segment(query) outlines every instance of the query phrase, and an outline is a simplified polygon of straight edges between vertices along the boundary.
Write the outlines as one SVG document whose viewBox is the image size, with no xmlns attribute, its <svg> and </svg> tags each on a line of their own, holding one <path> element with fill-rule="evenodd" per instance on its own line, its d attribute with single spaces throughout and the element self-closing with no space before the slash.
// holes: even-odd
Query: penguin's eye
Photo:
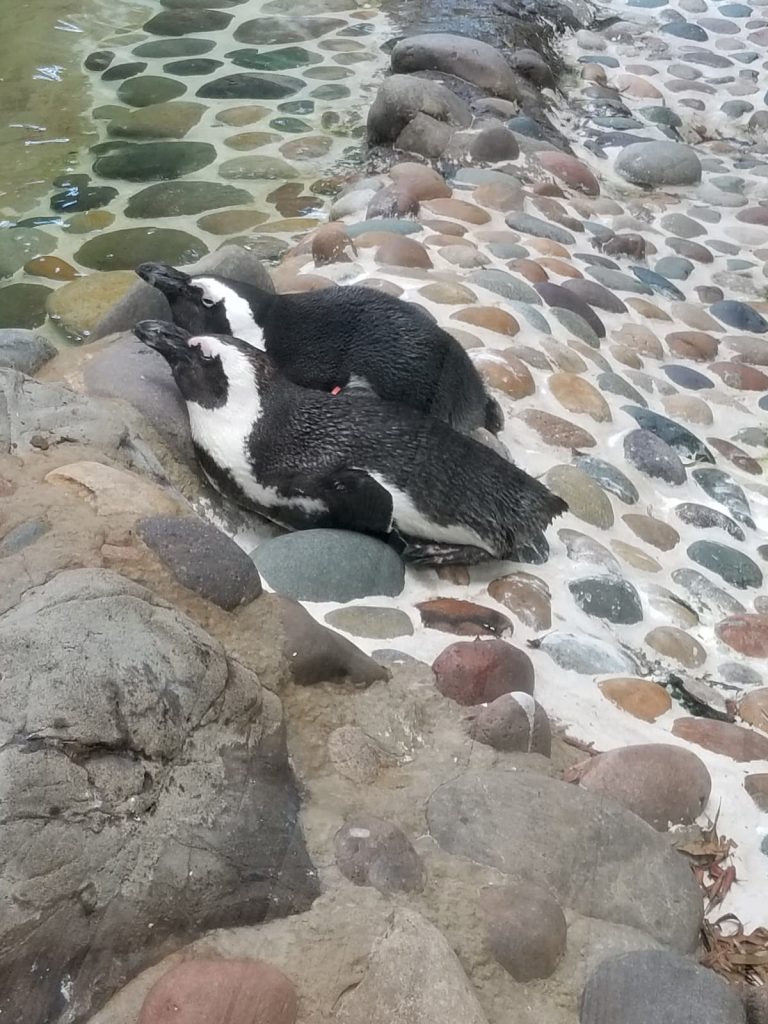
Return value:
<svg viewBox="0 0 768 1024">
<path fill-rule="evenodd" d="M 206 297 L 201 298 L 201 304 L 206 308 L 213 308 L 216 304 L 213 299 Z"/>
</svg>

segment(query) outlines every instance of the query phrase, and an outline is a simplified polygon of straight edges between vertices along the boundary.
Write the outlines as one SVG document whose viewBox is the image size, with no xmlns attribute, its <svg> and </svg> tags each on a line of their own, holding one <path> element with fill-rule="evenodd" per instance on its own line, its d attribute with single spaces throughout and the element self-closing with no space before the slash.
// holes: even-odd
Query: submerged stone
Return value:
<svg viewBox="0 0 768 1024">
<path fill-rule="evenodd" d="M 238 27 L 234 34 L 235 40 L 246 44 L 265 45 L 286 44 L 302 42 L 311 39 L 317 38 L 330 32 L 345 27 L 346 22 L 340 19 L 323 17 L 277 17 L 258 18 L 245 22 Z"/>
<path fill-rule="evenodd" d="M 294 46 L 266 52 L 255 49 L 241 49 L 230 52 L 226 56 L 235 65 L 257 71 L 281 71 L 318 63 L 321 59 L 319 55 L 302 47 Z"/>
<path fill-rule="evenodd" d="M 217 155 L 215 147 L 209 143 L 178 141 L 169 142 L 133 143 L 120 143 L 110 152 L 97 158 L 94 164 L 94 172 L 104 177 L 137 182 L 174 179 L 201 169 L 214 161 Z"/>
<path fill-rule="evenodd" d="M 294 94 L 304 88 L 304 82 L 299 79 L 282 75 L 245 72 L 232 74 L 206 83 L 198 89 L 196 95 L 202 98 L 225 99 L 280 99 Z"/>
<path fill-rule="evenodd" d="M 243 189 L 217 182 L 191 181 L 164 182 L 149 186 L 131 197 L 126 207 L 125 214 L 128 218 L 158 218 L 183 215 L 192 215 L 227 206 L 245 205 L 252 202 L 252 195 Z"/>
<path fill-rule="evenodd" d="M 46 318 L 46 302 L 52 291 L 50 287 L 22 282 L 0 287 L 0 328 L 14 328 L 33 329 L 42 325 Z"/>
<path fill-rule="evenodd" d="M 161 261 L 177 266 L 195 262 L 209 252 L 207 246 L 201 241 L 185 231 L 164 228 L 145 227 L 126 229 L 103 233 L 85 242 L 75 255 L 75 259 L 83 266 L 96 270 L 132 270 L 140 263 L 150 261 Z"/>
<path fill-rule="evenodd" d="M 150 75 L 133 78 L 123 82 L 117 91 L 117 95 L 120 100 L 130 106 L 143 108 L 155 104 L 169 101 L 177 98 L 186 92 L 187 88 L 184 84 L 173 79 Z"/>
<path fill-rule="evenodd" d="M 169 58 L 193 56 L 198 56 L 210 52 L 216 45 L 213 40 L 188 38 L 169 38 L 143 43 L 134 48 L 133 52 L 135 56 L 153 58 Z"/>
<path fill-rule="evenodd" d="M 180 36 L 198 32 L 203 33 L 219 31 L 227 27 L 232 20 L 233 15 L 222 11 L 191 8 L 164 11 L 156 15 L 144 24 L 143 29 L 150 34 L 165 36 Z"/>
</svg>

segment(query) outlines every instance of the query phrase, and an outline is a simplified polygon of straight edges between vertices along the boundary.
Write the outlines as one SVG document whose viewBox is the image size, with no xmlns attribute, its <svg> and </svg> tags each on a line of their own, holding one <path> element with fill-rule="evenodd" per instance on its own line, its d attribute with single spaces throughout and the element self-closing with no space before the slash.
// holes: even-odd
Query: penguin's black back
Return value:
<svg viewBox="0 0 768 1024">
<path fill-rule="evenodd" d="M 326 391 L 347 385 L 351 378 L 363 379 L 383 401 L 403 403 L 446 422 L 461 432 L 484 428 L 496 433 L 503 427 L 503 416 L 497 402 L 489 396 L 478 372 L 461 345 L 418 306 L 376 290 L 359 286 L 344 286 L 303 293 L 270 296 L 257 290 L 240 293 L 249 298 L 255 317 L 264 332 L 265 349 L 284 375 L 299 386 Z"/>
<path fill-rule="evenodd" d="M 250 458 L 256 475 L 281 473 L 286 468 L 311 474 L 356 469 L 376 474 L 407 495 L 425 519 L 443 526 L 463 524 L 485 539 L 498 557 L 513 558 L 529 544 L 537 546 L 551 520 L 566 510 L 566 504 L 536 480 L 486 446 L 454 430 L 442 422 L 400 405 L 381 402 L 377 398 L 334 396 L 302 389 L 275 375 L 263 392 L 263 412 L 249 439 Z"/>
</svg>

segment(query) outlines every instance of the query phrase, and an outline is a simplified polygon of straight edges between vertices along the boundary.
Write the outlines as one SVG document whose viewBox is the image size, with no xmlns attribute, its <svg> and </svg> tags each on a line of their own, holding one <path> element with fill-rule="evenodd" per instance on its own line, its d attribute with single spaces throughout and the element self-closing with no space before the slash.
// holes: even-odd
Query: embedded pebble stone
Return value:
<svg viewBox="0 0 768 1024">
<path fill-rule="evenodd" d="M 756 528 L 751 516 L 751 510 L 744 491 L 728 474 L 721 470 L 713 467 L 701 467 L 693 470 L 692 475 L 697 484 L 712 498 L 717 502 L 727 508 L 736 520 L 752 529 Z"/>
<path fill-rule="evenodd" d="M 328 737 L 328 754 L 331 762 L 338 773 L 354 783 L 367 785 L 374 782 L 380 771 L 385 765 L 393 761 L 378 743 L 357 726 L 346 725 L 334 730 Z"/>
<path fill-rule="evenodd" d="M 506 616 L 495 610 L 472 602 L 448 598 L 434 598 L 416 604 L 425 627 L 459 635 L 470 635 L 474 636 L 487 635 L 499 636 L 512 633 L 513 629 L 512 623 Z"/>
<path fill-rule="evenodd" d="M 622 149 L 615 161 L 615 169 L 622 177 L 634 184 L 654 187 L 674 185 L 697 184 L 701 179 L 701 164 L 695 150 L 681 143 L 662 141 L 647 142 L 630 144 Z"/>
<path fill-rule="evenodd" d="M 289 76 L 276 74 L 244 72 L 224 76 L 206 83 L 198 89 L 196 95 L 201 98 L 216 99 L 281 99 L 296 93 L 305 86 L 300 79 Z"/>
<path fill-rule="evenodd" d="M 715 303 L 709 308 L 712 315 L 725 324 L 736 329 L 762 334 L 768 332 L 768 321 L 748 304 L 737 300 L 724 299 Z"/>
<path fill-rule="evenodd" d="M 719 639 L 729 647 L 746 656 L 758 658 L 768 658 L 768 614 L 743 614 L 730 616 L 717 624 L 715 631 Z"/>
<path fill-rule="evenodd" d="M 492 581 L 488 586 L 488 595 L 509 610 L 525 625 L 537 632 L 551 627 L 552 622 L 551 603 L 551 593 L 546 583 L 534 575 L 523 571 L 519 571 Z"/>
<path fill-rule="evenodd" d="M 768 688 L 753 690 L 740 701 L 738 712 L 741 720 L 764 732 L 768 732 Z"/>
<path fill-rule="evenodd" d="M 539 152 L 536 157 L 539 164 L 554 177 L 563 182 L 568 186 L 591 196 L 597 196 L 600 192 L 599 183 L 590 169 L 583 163 L 575 158 L 563 153 L 553 152 Z"/>
<path fill-rule="evenodd" d="M 506 215 L 505 222 L 511 228 L 522 233 L 550 240 L 565 245 L 575 244 L 575 238 L 571 232 L 550 222 L 520 211 L 512 211 Z"/>
<path fill-rule="evenodd" d="M 579 783 L 582 788 L 615 800 L 660 831 L 667 831 L 671 826 L 692 824 L 705 808 L 711 791 L 711 780 L 709 772 L 699 757 L 692 752 L 670 744 L 650 743 L 617 748 L 598 755 L 587 762 Z"/>
<path fill-rule="evenodd" d="M 631 624 L 641 621 L 643 617 L 642 605 L 637 590 L 630 582 L 619 577 L 597 576 L 570 581 L 568 587 L 576 603 L 587 615 L 603 619 L 616 624 Z"/>
<path fill-rule="evenodd" d="M 295 1024 L 298 1008 L 297 994 L 293 982 L 274 965 L 259 959 L 210 958 L 196 957 L 185 962 L 177 963 L 163 974 L 148 991 L 138 1013 L 137 1024 L 202 1024 L 220 1019 L 224 1007 L 228 1024 Z"/>
<path fill-rule="evenodd" d="M 548 655 L 561 668 L 586 675 L 614 673 L 636 673 L 639 666 L 628 653 L 600 638 L 583 634 L 577 635 L 560 631 L 554 631 L 533 643 Z"/>
<path fill-rule="evenodd" d="M 201 104 L 185 101 L 173 101 L 164 103 L 157 103 L 131 111 L 122 111 L 110 120 L 107 126 L 107 134 L 112 137 L 143 139 L 156 139 L 160 138 L 181 139 L 199 122 L 206 108 Z M 84 190 L 87 195 L 103 193 L 103 187 Z M 91 201 L 88 206 L 69 207 L 87 209 L 94 208 L 95 204 Z"/>
<path fill-rule="evenodd" d="M 551 977 L 565 953 L 567 937 L 567 922 L 561 906 L 548 891 L 536 885 L 528 884 L 511 885 L 489 885 L 480 890 L 479 904 L 483 918 L 485 943 L 496 961 L 519 983 Z"/>
<path fill-rule="evenodd" d="M 602 529 L 609 529 L 614 523 L 614 514 L 610 500 L 602 488 L 586 473 L 574 466 L 559 465 L 551 468 L 545 475 L 545 484 L 568 504 L 570 512 L 578 518 Z"/>
<path fill-rule="evenodd" d="M 454 312 L 449 319 L 456 320 L 489 330 L 502 335 L 513 336 L 519 332 L 520 326 L 517 320 L 507 312 L 497 307 L 474 306 Z M 536 390 L 533 386 L 530 393 Z"/>
<path fill-rule="evenodd" d="M 738 589 L 761 588 L 763 580 L 763 575 L 760 569 L 750 557 L 736 549 L 713 541 L 701 540 L 689 545 L 688 554 L 692 561 L 713 572 Z"/>
<path fill-rule="evenodd" d="M 535 676 L 533 665 L 528 655 L 499 638 L 476 642 L 458 642 L 448 646 L 437 658 L 432 665 L 437 689 L 445 696 L 462 705 L 468 706 L 491 703 L 503 694 L 519 691 L 529 695 L 533 693 Z"/>
<path fill-rule="evenodd" d="M 607 491 L 614 494 L 626 504 L 635 504 L 639 499 L 639 493 L 633 483 L 619 470 L 611 464 L 591 455 L 576 455 L 573 460 L 574 464 L 589 475 Z"/>
<path fill-rule="evenodd" d="M 652 630 L 645 636 L 645 643 L 659 653 L 666 657 L 671 659 L 688 668 L 697 668 L 704 664 L 707 654 L 703 646 L 687 633 L 675 626 L 662 626 Z"/>
<path fill-rule="evenodd" d="M 470 283 L 489 290 L 505 298 L 530 303 L 540 303 L 541 301 L 535 290 L 528 285 L 504 271 L 493 269 L 473 271 L 467 278 Z"/>
<path fill-rule="evenodd" d="M 628 677 L 619 677 L 598 682 L 598 686 L 602 693 L 613 703 L 632 716 L 652 723 L 672 708 L 672 701 L 668 692 L 660 685 L 645 679 Z"/>
<path fill-rule="evenodd" d="M 386 639 L 413 634 L 413 627 L 410 619 L 403 611 L 393 608 L 366 606 L 356 606 L 336 609 L 326 614 L 325 621 L 331 626 L 355 636 L 376 639 Z"/>
<path fill-rule="evenodd" d="M 768 375 L 754 367 L 741 362 L 716 362 L 710 364 L 710 370 L 719 376 L 726 385 L 738 390 L 759 391 L 768 391 Z"/>
<path fill-rule="evenodd" d="M 738 763 L 768 759 L 768 737 L 752 730 L 732 723 L 696 717 L 698 718 L 679 718 L 673 723 L 672 731 L 675 736 L 714 752 L 731 758 Z"/>
<path fill-rule="evenodd" d="M 571 412 L 585 414 L 597 422 L 610 422 L 612 418 L 610 408 L 607 402 L 593 386 L 576 374 L 566 373 L 556 373 L 551 376 L 548 382 L 550 390 L 560 404 Z"/>
<path fill-rule="evenodd" d="M 262 543 L 250 555 L 264 580 L 276 591 L 299 600 L 345 602 L 374 595 L 397 596 L 404 587 L 404 567 L 400 559 L 391 547 L 372 537 L 341 530 L 313 529 L 278 536 Z"/>
<path fill-rule="evenodd" d="M 473 360 L 476 367 L 489 385 L 516 400 L 529 396 L 535 392 L 535 383 L 533 377 L 524 362 L 507 350 L 500 354 L 483 352 Z"/>
<path fill-rule="evenodd" d="M 395 825 L 383 819 L 366 814 L 360 814 L 348 819 L 334 837 L 334 852 L 337 867 L 342 874 L 355 885 L 370 885 L 383 894 L 403 893 L 418 893 L 422 891 L 426 882 L 426 873 L 421 859 L 405 833 Z"/>
<path fill-rule="evenodd" d="M 646 1024 L 662 1020 L 667 1024 L 687 1024 L 694 1020 L 699 1024 L 746 1024 L 742 1001 L 732 986 L 712 971 L 677 953 L 658 950 L 640 950 L 605 959 L 591 974 L 583 991 L 579 1014 L 579 1024 L 605 1024 L 609 1021 L 619 1021 L 623 1024 Z"/>
<path fill-rule="evenodd" d="M 246 48 L 233 51 L 226 54 L 227 58 L 235 65 L 257 71 L 277 71 L 288 70 L 319 62 L 320 56 L 302 47 L 292 46 L 264 52 L 257 49 Z"/>
<path fill-rule="evenodd" d="M 675 450 L 684 458 L 692 460 L 699 460 L 714 463 L 715 459 L 703 443 L 693 433 L 674 421 L 667 418 L 649 409 L 640 407 L 624 406 L 623 410 L 632 416 L 643 430 L 651 432 Z"/>
<path fill-rule="evenodd" d="M 145 182 L 168 179 L 174 179 L 206 167 L 216 159 L 216 148 L 209 143 L 182 141 L 171 142 L 123 143 L 110 152 L 98 157 L 94 163 L 94 172 L 102 177 L 137 182 Z"/>
<path fill-rule="evenodd" d="M 503 694 L 488 704 L 480 706 L 469 726 L 469 734 L 472 739 L 501 751 L 535 753 L 549 758 L 551 751 L 551 728 L 546 712 L 529 694 L 519 691 Z"/>
<path fill-rule="evenodd" d="M 682 568 L 672 571 L 672 580 L 688 591 L 694 605 L 698 607 L 703 613 L 714 614 L 719 618 L 731 614 L 738 614 L 746 611 L 744 605 L 726 591 L 716 585 L 708 578 L 696 570 L 687 568 Z"/>
<path fill-rule="evenodd" d="M 168 58 L 192 56 L 198 56 L 210 52 L 216 45 L 214 40 L 188 38 L 166 38 L 143 43 L 133 49 L 133 54 L 139 57 L 156 58 Z"/>
<path fill-rule="evenodd" d="M 597 339 L 605 337 L 605 328 L 601 320 L 589 305 L 568 289 L 550 282 L 536 283 L 536 290 L 547 305 L 553 307 L 555 313 L 564 325 L 584 340 L 596 347 L 600 344 Z M 562 315 L 565 310 L 572 315 L 564 319 Z M 589 331 L 584 332 L 584 323 L 589 326 Z"/>
<path fill-rule="evenodd" d="M 75 254 L 75 260 L 88 269 L 108 271 L 133 269 L 141 263 L 149 261 L 161 261 L 177 266 L 193 263 L 208 254 L 208 246 L 187 232 L 168 228 L 141 227 L 103 233 L 85 242 Z"/>
<path fill-rule="evenodd" d="M 546 443 L 556 447 L 575 449 L 594 447 L 596 443 L 595 439 L 584 429 L 566 420 L 540 410 L 528 409 L 521 414 L 521 418 L 535 431 L 539 434 Z"/>
<path fill-rule="evenodd" d="M 762 811 L 768 813 L 768 773 L 755 773 L 746 775 L 744 779 L 744 787 L 756 806 Z"/>
<path fill-rule="evenodd" d="M 680 539 L 679 533 L 672 527 L 660 520 L 649 515 L 643 515 L 632 513 L 627 513 L 622 517 L 627 526 L 639 537 L 646 542 L 663 551 L 671 550 L 676 546 Z"/>
<path fill-rule="evenodd" d="M 151 75 L 130 78 L 121 84 L 117 91 L 117 98 L 129 106 L 143 108 L 153 104 L 167 102 L 175 99 L 184 94 L 187 89 L 186 85 L 173 79 Z"/>
<path fill-rule="evenodd" d="M 685 523 L 700 529 L 721 529 L 737 540 L 745 541 L 745 533 L 736 522 L 718 510 L 693 503 L 682 503 L 675 508 L 676 515 Z"/>
<path fill-rule="evenodd" d="M 221 207 L 247 204 L 252 201 L 251 194 L 242 189 L 219 183 L 194 180 L 166 182 L 151 185 L 130 197 L 124 213 L 129 218 L 155 219 L 169 216 L 192 215 Z"/>
<path fill-rule="evenodd" d="M 609 393 L 618 395 L 628 399 L 641 407 L 646 404 L 645 400 L 637 390 L 619 375 L 612 372 L 604 372 L 598 376 L 596 382 L 601 390 Z"/>
<path fill-rule="evenodd" d="M 636 429 L 626 435 L 623 442 L 624 454 L 628 461 L 648 477 L 661 479 L 670 484 L 681 485 L 686 482 L 686 471 L 677 453 L 663 440 L 648 430 Z"/>
<path fill-rule="evenodd" d="M 673 365 L 663 367 L 664 371 L 671 381 L 679 386 L 687 389 L 696 391 L 704 389 L 710 389 L 714 387 L 713 381 L 701 373 L 687 366 Z"/>
<path fill-rule="evenodd" d="M 278 180 L 283 181 L 298 177 L 299 173 L 292 165 L 279 157 L 273 156 L 248 155 L 234 158 L 225 161 L 219 165 L 219 173 L 221 177 L 232 180 Z"/>
<path fill-rule="evenodd" d="M 563 528 L 558 531 L 558 537 L 566 547 L 567 557 L 573 561 L 601 566 L 609 572 L 620 576 L 622 570 L 617 560 L 604 545 L 580 532 Z"/>
</svg>

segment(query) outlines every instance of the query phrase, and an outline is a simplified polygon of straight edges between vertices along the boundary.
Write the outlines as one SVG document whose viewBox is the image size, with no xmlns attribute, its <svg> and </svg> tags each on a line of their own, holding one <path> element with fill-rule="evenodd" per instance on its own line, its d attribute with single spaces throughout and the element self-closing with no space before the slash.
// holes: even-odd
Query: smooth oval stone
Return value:
<svg viewBox="0 0 768 1024">
<path fill-rule="evenodd" d="M 569 589 L 577 605 L 588 615 L 606 620 L 616 624 L 632 624 L 643 620 L 642 605 L 636 589 L 627 580 L 610 576 L 596 576 L 569 582 Z"/>
<path fill-rule="evenodd" d="M 278 157 L 268 156 L 249 155 L 235 158 L 223 162 L 219 167 L 219 173 L 223 178 L 248 180 L 253 179 L 279 180 L 284 181 L 298 177 L 298 171 L 284 160 Z"/>
<path fill-rule="evenodd" d="M 84 61 L 84 65 L 87 70 L 98 72 L 102 71 L 109 67 L 115 56 L 114 52 L 107 50 L 95 51 L 89 54 Z"/>
<path fill-rule="evenodd" d="M 631 270 L 639 280 L 648 285 L 653 291 L 672 299 L 684 300 L 685 296 L 682 292 L 662 275 L 645 267 L 636 266 L 632 266 Z"/>
<path fill-rule="evenodd" d="M 550 468 L 545 477 L 545 482 L 552 491 L 567 502 L 571 513 L 582 520 L 603 529 L 608 529 L 613 525 L 614 515 L 611 502 L 601 487 L 587 474 L 577 467 L 561 465 Z"/>
<path fill-rule="evenodd" d="M 710 307 L 710 311 L 717 319 L 733 328 L 760 334 L 768 332 L 768 321 L 748 304 L 740 301 L 727 299 L 715 303 Z"/>
<path fill-rule="evenodd" d="M 121 81 L 133 76 L 140 74 L 148 68 L 147 62 L 137 61 L 139 62 L 131 62 L 113 66 L 104 72 L 101 77 L 103 81 Z"/>
<path fill-rule="evenodd" d="M 667 23 L 661 27 L 660 31 L 686 40 L 703 42 L 708 40 L 708 35 L 706 31 L 698 25 L 685 21 L 673 21 Z"/>
<path fill-rule="evenodd" d="M 206 83 L 198 89 L 196 95 L 202 98 L 219 99 L 280 99 L 294 94 L 304 88 L 304 83 L 300 79 L 283 75 L 245 72 L 232 74 Z"/>
<path fill-rule="evenodd" d="M 623 149 L 616 159 L 615 168 L 620 175 L 633 184 L 654 187 L 662 185 L 676 185 L 697 184 L 701 179 L 701 163 L 695 151 L 686 145 L 674 142 L 654 142 L 633 143 Z"/>
<path fill-rule="evenodd" d="M 682 485 L 686 479 L 685 469 L 678 455 L 669 445 L 656 435 L 647 430 L 633 430 L 624 437 L 624 454 L 628 461 L 647 476 L 661 479 L 673 485 Z"/>
<path fill-rule="evenodd" d="M 548 335 L 551 335 L 551 329 L 549 323 L 539 311 L 536 307 L 528 303 L 517 300 L 507 300 L 511 311 L 527 321 L 534 329 Z"/>
<path fill-rule="evenodd" d="M 108 186 L 73 187 L 52 196 L 50 205 L 53 210 L 64 212 L 81 212 L 101 208 L 109 204 L 118 194 L 118 190 Z"/>
<path fill-rule="evenodd" d="M 586 675 L 615 673 L 635 674 L 639 667 L 630 655 L 599 638 L 595 637 L 555 631 L 531 643 L 541 649 L 561 668 Z"/>
<path fill-rule="evenodd" d="M 316 38 L 335 30 L 344 29 L 346 22 L 340 19 L 317 17 L 278 16 L 257 18 L 243 23 L 235 30 L 234 37 L 238 42 L 257 45 L 269 45 L 297 43 Z"/>
<path fill-rule="evenodd" d="M 619 395 L 627 398 L 634 402 L 641 407 L 645 407 L 647 403 L 643 396 L 623 378 L 619 375 L 611 372 L 604 372 L 599 375 L 596 382 L 600 389 L 609 393 Z"/>
<path fill-rule="evenodd" d="M 667 365 L 662 368 L 666 375 L 676 384 L 681 387 L 691 390 L 695 390 L 710 389 L 714 387 L 714 383 L 707 377 L 703 374 L 687 366 L 675 365 Z"/>
<path fill-rule="evenodd" d="M 656 262 L 655 267 L 655 272 L 667 279 L 686 280 L 694 270 L 694 264 L 689 260 L 682 257 L 673 256 L 675 257 L 664 257 Z"/>
<path fill-rule="evenodd" d="M 521 211 L 512 211 L 506 215 L 505 222 L 511 228 L 522 233 L 547 239 L 565 245 L 575 245 L 575 238 L 571 232 L 554 224 Z"/>
<path fill-rule="evenodd" d="M 623 410 L 635 419 L 640 427 L 655 434 L 673 448 L 682 456 L 688 459 L 704 461 L 715 464 L 715 458 L 706 446 L 691 432 L 674 421 L 648 409 L 629 406 L 622 406 Z"/>
<path fill-rule="evenodd" d="M 610 290 L 621 291 L 626 291 L 639 294 L 649 295 L 654 294 L 649 286 L 638 280 L 632 278 L 618 270 L 598 265 L 587 267 L 587 273 L 601 284 Z"/>
<path fill-rule="evenodd" d="M 717 586 L 705 576 L 696 570 L 687 568 L 683 568 L 672 571 L 672 580 L 686 590 L 702 612 L 711 613 L 719 619 L 725 615 L 736 614 L 746 611 L 744 606 L 727 592 Z"/>
<path fill-rule="evenodd" d="M 652 630 L 645 636 L 645 643 L 659 653 L 690 669 L 697 668 L 703 665 L 707 658 L 706 650 L 699 642 L 677 627 L 671 626 L 662 626 Z"/>
<path fill-rule="evenodd" d="M 739 589 L 760 588 L 763 582 L 763 574 L 755 562 L 742 552 L 728 546 L 705 540 L 700 540 L 690 545 L 687 552 L 691 560 L 715 573 L 727 582 Z"/>
<path fill-rule="evenodd" d="M 153 58 L 171 58 L 193 56 L 198 56 L 210 52 L 216 44 L 213 40 L 186 38 L 169 38 L 144 43 L 134 48 L 133 52 L 135 56 Z"/>
<path fill-rule="evenodd" d="M 97 158 L 94 163 L 94 172 L 104 177 L 137 182 L 174 179 L 201 169 L 214 161 L 217 155 L 215 147 L 209 143 L 180 141 L 141 143 L 119 143 L 114 151 Z"/>
<path fill-rule="evenodd" d="M 565 546 L 567 557 L 574 562 L 599 566 L 609 572 L 621 576 L 621 568 L 618 561 L 611 552 L 602 544 L 590 537 L 577 531 L 568 529 L 560 529 L 557 536 Z"/>
<path fill-rule="evenodd" d="M 670 213 L 661 218 L 660 225 L 666 231 L 673 236 L 685 238 L 692 238 L 706 234 L 706 230 L 699 222 L 688 216 L 678 213 Z"/>
<path fill-rule="evenodd" d="M 177 98 L 185 93 L 187 89 L 186 85 L 173 79 L 150 75 L 142 75 L 123 82 L 117 90 L 117 96 L 125 104 L 135 107 L 146 107 L 157 103 L 166 102 Z"/>
<path fill-rule="evenodd" d="M 573 457 L 573 463 L 591 477 L 605 490 L 616 495 L 622 501 L 626 504 L 635 504 L 639 499 L 639 491 L 628 477 L 611 464 L 591 455 L 580 454 Z"/>
<path fill-rule="evenodd" d="M 107 125 L 107 135 L 119 138 L 140 140 L 144 139 L 183 138 L 200 120 L 206 108 L 201 104 L 185 101 L 174 101 L 166 103 L 161 103 L 129 111 L 121 110 Z"/>
<path fill-rule="evenodd" d="M 743 489 L 726 473 L 719 469 L 710 467 L 703 467 L 692 470 L 692 475 L 697 484 L 714 500 L 728 508 L 735 519 L 752 529 L 756 528 L 751 515 L 751 510 Z"/>
<path fill-rule="evenodd" d="M 210 58 L 189 58 L 170 62 L 163 66 L 163 73 L 185 77 L 186 76 L 194 76 L 207 75 L 211 74 L 224 64 L 222 61 Z"/>
<path fill-rule="evenodd" d="M 141 263 L 151 261 L 161 261 L 176 266 L 194 262 L 208 254 L 208 248 L 204 243 L 185 231 L 164 228 L 144 227 L 102 233 L 86 241 L 75 254 L 75 259 L 83 266 L 96 270 L 132 270 Z"/>
<path fill-rule="evenodd" d="M 561 286 L 546 281 L 535 285 L 536 290 L 547 305 L 559 309 L 564 309 L 575 314 L 588 325 L 594 335 L 598 338 L 605 337 L 605 328 L 602 322 L 588 304 L 571 291 Z M 586 337 L 582 339 L 590 343 Z"/>
<path fill-rule="evenodd" d="M 467 279 L 469 283 L 485 288 L 507 299 L 540 305 L 541 299 L 535 290 L 529 285 L 504 271 L 493 269 L 486 270 L 484 269 L 471 272 Z"/>
<path fill-rule="evenodd" d="M 567 278 L 561 286 L 566 290 L 572 292 L 586 304 L 614 313 L 627 313 L 627 307 L 618 297 L 602 285 L 584 278 Z"/>
<path fill-rule="evenodd" d="M 720 528 L 739 541 L 745 541 L 745 535 L 740 526 L 729 517 L 716 510 L 693 503 L 684 503 L 677 506 L 675 510 L 676 514 L 683 522 L 701 529 Z"/>
<path fill-rule="evenodd" d="M 351 96 L 351 91 L 347 86 L 329 83 L 318 87 L 312 91 L 310 95 L 318 100 L 333 101 Z"/>
<path fill-rule="evenodd" d="M 233 15 L 222 11 L 189 8 L 164 11 L 156 15 L 144 24 L 143 30 L 154 35 L 175 37 L 197 32 L 204 33 L 219 31 L 227 27 L 232 20 Z"/>
<path fill-rule="evenodd" d="M 160 218 L 169 216 L 192 215 L 227 206 L 246 205 L 253 201 L 250 193 L 242 189 L 220 183 L 192 180 L 167 182 L 152 185 L 135 194 L 129 199 L 125 212 L 127 218 Z"/>
<path fill-rule="evenodd" d="M 292 69 L 319 62 L 321 58 L 316 54 L 302 47 L 294 46 L 265 52 L 255 49 L 242 49 L 231 52 L 225 55 L 237 66 L 244 67 L 254 71 L 279 71 Z"/>
<path fill-rule="evenodd" d="M 46 303 L 53 290 L 47 286 L 22 282 L 18 282 L 0 288 L 0 328 L 13 328 L 32 329 L 41 326 L 46 320 Z"/>
</svg>

